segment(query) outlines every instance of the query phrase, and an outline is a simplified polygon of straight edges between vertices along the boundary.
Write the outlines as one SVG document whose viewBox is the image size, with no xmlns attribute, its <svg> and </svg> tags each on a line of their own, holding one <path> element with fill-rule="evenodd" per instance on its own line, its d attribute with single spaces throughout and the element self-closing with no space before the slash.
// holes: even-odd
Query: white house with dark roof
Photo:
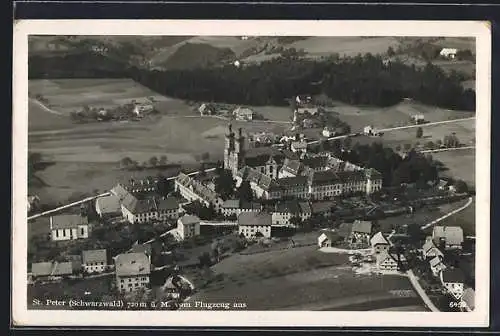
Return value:
<svg viewBox="0 0 500 336">
<path fill-rule="evenodd" d="M 442 244 L 446 250 L 462 249 L 462 243 L 464 242 L 464 238 L 463 229 L 458 226 L 434 226 L 432 234 L 432 239 L 439 248 Z"/>
<path fill-rule="evenodd" d="M 332 247 L 334 243 L 340 240 L 340 236 L 335 232 L 331 231 L 326 231 L 325 229 L 318 237 L 318 246 L 319 248 L 328 247 Z"/>
<path fill-rule="evenodd" d="M 272 220 L 272 216 L 270 213 L 264 212 L 255 213 L 251 212 L 247 212 L 245 213 L 241 213 L 238 217 L 238 233 L 245 236 L 247 238 L 255 238 L 258 233 L 262 234 L 263 237 L 267 238 L 271 238 Z"/>
<path fill-rule="evenodd" d="M 253 119 L 254 113 L 250 108 L 242 107 L 237 107 L 233 112 L 233 114 L 236 120 L 243 121 L 250 121 Z"/>
<path fill-rule="evenodd" d="M 137 253 L 131 253 L 119 254 L 115 259 L 115 269 L 116 287 L 121 293 L 132 292 L 140 288 L 148 287 L 151 268 L 150 260 L 146 254 L 139 252 Z"/>
<path fill-rule="evenodd" d="M 73 266 L 72 262 L 45 262 L 33 263 L 31 267 L 31 274 L 34 281 L 38 279 L 43 280 L 58 280 L 64 277 L 69 276 L 73 274 Z"/>
<path fill-rule="evenodd" d="M 50 224 L 51 240 L 54 241 L 73 240 L 80 239 L 84 239 L 89 237 L 89 225 L 88 220 L 86 216 L 82 216 L 78 214 L 72 214 L 70 215 L 56 215 L 50 217 Z"/>
<path fill-rule="evenodd" d="M 464 291 L 464 276 L 461 270 L 457 268 L 447 268 L 440 273 L 440 279 L 442 284 L 446 289 L 456 300 L 460 300 L 462 298 Z"/>
<path fill-rule="evenodd" d="M 382 232 L 378 232 L 370 239 L 370 243 L 372 248 L 373 254 L 388 253 L 389 249 L 391 245 L 387 238 L 386 238 Z"/>
<path fill-rule="evenodd" d="M 440 51 L 439 55 L 443 57 L 451 59 L 455 59 L 457 53 L 457 49 L 455 48 L 444 48 Z"/>
<path fill-rule="evenodd" d="M 82 251 L 82 267 L 85 272 L 90 273 L 99 273 L 103 272 L 107 269 L 108 265 L 107 260 L 107 254 L 106 249 L 98 249 L 96 250 L 86 250 Z"/>
<path fill-rule="evenodd" d="M 97 198 L 95 206 L 97 214 L 101 217 L 111 217 L 119 215 L 122 213 L 121 208 L 120 200 L 118 196 L 113 194 Z"/>
<path fill-rule="evenodd" d="M 198 217 L 191 215 L 185 215 L 181 217 L 180 217 L 177 222 L 177 231 L 182 239 L 185 239 L 200 235 L 200 220 Z"/>
<path fill-rule="evenodd" d="M 384 271 L 397 271 L 399 266 L 399 264 L 396 256 L 387 252 L 381 252 L 383 253 L 376 254 L 376 265 L 379 270 Z"/>
</svg>

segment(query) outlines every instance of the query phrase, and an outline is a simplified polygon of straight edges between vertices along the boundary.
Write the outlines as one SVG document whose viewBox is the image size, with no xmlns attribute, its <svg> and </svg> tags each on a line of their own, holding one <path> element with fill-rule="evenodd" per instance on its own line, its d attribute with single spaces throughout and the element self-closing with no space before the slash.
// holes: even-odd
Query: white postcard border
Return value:
<svg viewBox="0 0 500 336">
<path fill-rule="evenodd" d="M 129 20 L 28 20 L 14 22 L 13 93 L 13 150 L 12 243 L 12 323 L 17 326 L 131 326 L 135 327 L 172 326 L 253 326 L 257 327 L 280 326 L 341 326 L 345 327 L 368 326 L 464 327 L 486 327 L 489 323 L 490 257 L 489 253 L 490 207 L 490 187 L 491 35 L 489 22 L 474 21 L 301 21 L 203 20 L 135 20 L 131 25 Z M 316 36 L 468 36 L 476 38 L 476 127 L 476 176 L 476 261 L 476 289 L 476 308 L 474 312 L 454 313 L 414 312 L 289 311 L 197 311 L 71 311 L 27 310 L 27 238 L 26 197 L 27 191 L 28 59 L 28 35 L 208 35 L 255 36 L 259 35 Z"/>
</svg>

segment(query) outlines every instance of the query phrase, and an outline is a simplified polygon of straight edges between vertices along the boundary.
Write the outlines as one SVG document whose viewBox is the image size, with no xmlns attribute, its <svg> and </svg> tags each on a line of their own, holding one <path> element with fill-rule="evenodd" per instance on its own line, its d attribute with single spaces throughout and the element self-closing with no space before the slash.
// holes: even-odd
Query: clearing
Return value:
<svg viewBox="0 0 500 336">
<path fill-rule="evenodd" d="M 464 180 L 468 185 L 474 186 L 475 184 L 476 151 L 473 147 L 472 149 L 464 149 L 457 151 L 438 152 L 432 153 L 433 158 L 443 163 L 448 169 L 442 174 L 450 177 Z"/>
<path fill-rule="evenodd" d="M 184 309 L 200 309 L 195 307 L 195 301 L 214 302 L 244 302 L 249 310 L 342 310 L 351 306 L 352 310 L 360 310 L 381 309 L 380 303 L 385 302 L 386 307 L 397 306 L 419 305 L 420 301 L 418 297 L 407 298 L 402 303 L 390 290 L 412 290 L 411 284 L 404 276 L 363 275 L 355 274 L 348 262 L 348 254 L 330 254 L 319 252 L 317 246 L 307 246 L 250 255 L 235 255 L 223 260 L 212 268 L 214 280 L 189 300 L 192 306 Z M 353 306 L 363 302 L 367 305 L 362 308 Z"/>
</svg>

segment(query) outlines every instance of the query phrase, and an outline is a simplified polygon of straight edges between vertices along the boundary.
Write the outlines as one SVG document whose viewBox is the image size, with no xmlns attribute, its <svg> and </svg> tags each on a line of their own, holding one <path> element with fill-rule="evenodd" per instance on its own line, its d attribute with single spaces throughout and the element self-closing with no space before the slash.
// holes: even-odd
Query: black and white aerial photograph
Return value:
<svg viewBox="0 0 500 336">
<path fill-rule="evenodd" d="M 27 310 L 34 310 L 183 311 L 300 311 L 473 312 L 475 308 L 476 275 L 476 37 L 424 36 L 267 36 L 103 35 L 33 35 L 28 36 L 27 207 Z"/>
</svg>

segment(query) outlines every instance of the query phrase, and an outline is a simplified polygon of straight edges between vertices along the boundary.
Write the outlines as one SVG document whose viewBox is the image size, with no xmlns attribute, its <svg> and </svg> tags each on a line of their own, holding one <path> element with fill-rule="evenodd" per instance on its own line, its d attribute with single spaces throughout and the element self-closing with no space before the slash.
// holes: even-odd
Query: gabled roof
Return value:
<svg viewBox="0 0 500 336">
<path fill-rule="evenodd" d="M 422 248 L 422 252 L 423 250 L 424 254 L 427 254 L 427 250 L 428 252 L 431 248 L 436 247 L 436 246 L 432 240 L 433 239 L 427 239 Z"/>
<path fill-rule="evenodd" d="M 72 274 L 73 270 L 72 263 L 70 262 L 42 262 L 38 263 L 32 263 L 32 276 L 59 276 L 68 275 Z"/>
<path fill-rule="evenodd" d="M 314 172 L 312 175 L 312 185 L 327 185 L 342 182 L 338 174 L 330 170 L 328 170 L 324 171 Z"/>
<path fill-rule="evenodd" d="M 285 158 L 282 169 L 282 171 L 284 171 L 294 175 L 298 175 L 301 168 L 302 163 L 298 160 L 292 160 L 288 158 Z"/>
<path fill-rule="evenodd" d="M 76 228 L 80 225 L 88 225 L 88 221 L 87 217 L 76 214 L 69 215 L 59 215 L 51 216 L 50 222 L 50 226 L 52 230 L 59 229 L 67 229 Z"/>
<path fill-rule="evenodd" d="M 121 208 L 120 201 L 119 197 L 113 194 L 112 195 L 100 197 L 96 200 L 96 204 L 100 211 L 104 214 L 117 213 L 121 211 Z"/>
<path fill-rule="evenodd" d="M 122 184 L 118 184 L 113 188 L 111 189 L 111 193 L 118 197 L 118 198 L 121 202 L 129 193 L 126 189 Z"/>
<path fill-rule="evenodd" d="M 271 226 L 272 224 L 272 217 L 270 213 L 264 212 L 257 212 L 259 213 L 251 212 L 242 212 L 238 217 L 238 225 L 241 226 Z"/>
<path fill-rule="evenodd" d="M 143 253 L 127 253 L 123 254 L 119 254 L 116 258 L 115 263 L 116 276 L 129 276 L 146 275 L 150 273 L 150 266 L 149 258 Z"/>
<path fill-rule="evenodd" d="M 383 252 L 378 254 L 377 253 L 376 258 L 378 263 L 381 263 L 387 260 L 394 261 L 392 262 L 397 262 L 397 259 L 395 255 L 387 253 L 388 252 Z"/>
<path fill-rule="evenodd" d="M 304 214 L 310 214 L 312 213 L 312 209 L 310 203 L 308 202 L 299 202 L 300 212 Z"/>
<path fill-rule="evenodd" d="M 371 234 L 372 224 L 373 223 L 369 221 L 365 221 L 355 220 L 352 227 L 352 232 L 356 232 L 368 234 Z"/>
<path fill-rule="evenodd" d="M 275 212 L 282 213 L 300 214 L 300 209 L 298 201 L 294 200 L 290 200 L 292 201 L 283 201 L 276 204 L 275 208 Z"/>
<path fill-rule="evenodd" d="M 433 239 L 437 239 L 444 238 L 446 243 L 452 245 L 460 245 L 464 242 L 463 229 L 458 226 L 435 226 L 433 229 Z"/>
<path fill-rule="evenodd" d="M 98 250 L 84 250 L 82 253 L 82 263 L 84 264 L 96 262 L 102 262 L 107 263 L 107 257 L 106 250 L 104 249 L 100 249 Z"/>
<path fill-rule="evenodd" d="M 152 248 L 151 244 L 147 243 L 149 244 L 134 244 L 131 248 L 130 252 L 128 253 L 142 253 L 148 256 L 151 256 L 152 252 Z"/>
<path fill-rule="evenodd" d="M 372 247 L 378 245 L 390 245 L 390 243 L 387 239 L 383 234 L 382 232 L 377 232 L 370 240 L 370 244 L 371 242 Z"/>
<path fill-rule="evenodd" d="M 434 267 L 433 268 L 440 264 L 443 264 L 441 259 L 440 258 L 436 256 L 437 257 L 432 258 L 429 262 L 430 267 Z"/>
<path fill-rule="evenodd" d="M 358 182 L 365 181 L 366 179 L 365 172 L 360 170 L 347 171 L 346 170 L 337 172 L 337 174 L 341 180 L 345 183 L 346 182 Z"/>
<path fill-rule="evenodd" d="M 228 200 L 227 200 L 223 203 L 222 208 L 229 209 L 238 209 L 240 206 L 240 200 L 236 199 L 230 199 Z"/>
<path fill-rule="evenodd" d="M 448 283 L 463 283 L 464 281 L 464 275 L 462 271 L 460 269 L 456 268 L 447 268 L 449 269 L 445 269 L 442 273 L 442 278 L 443 282 Z"/>
<path fill-rule="evenodd" d="M 335 202 L 333 201 L 319 201 L 315 202 L 312 202 L 310 203 L 311 209 L 314 214 L 330 212 L 333 207 L 335 206 Z"/>
<path fill-rule="evenodd" d="M 200 222 L 200 220 L 197 216 L 189 215 L 184 215 L 178 219 L 178 222 L 182 224 L 182 225 L 186 225 L 195 224 Z"/>
</svg>

